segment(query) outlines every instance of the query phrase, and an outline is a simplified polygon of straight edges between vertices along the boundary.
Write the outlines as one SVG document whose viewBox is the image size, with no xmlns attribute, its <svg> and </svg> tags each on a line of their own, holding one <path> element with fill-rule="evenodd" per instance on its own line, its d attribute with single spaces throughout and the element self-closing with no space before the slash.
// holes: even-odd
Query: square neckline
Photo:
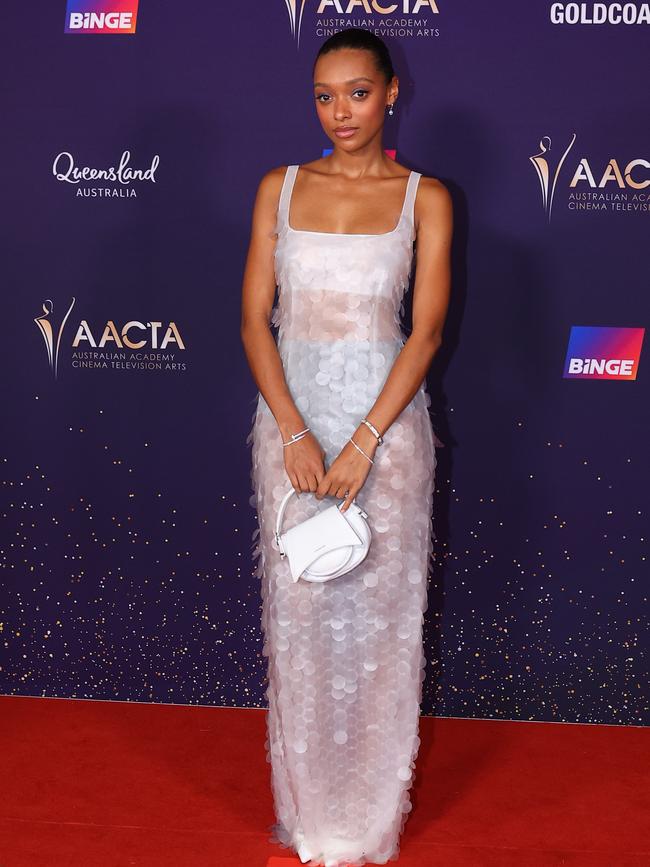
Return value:
<svg viewBox="0 0 650 867">
<path fill-rule="evenodd" d="M 292 179 L 286 206 L 285 223 L 288 230 L 292 233 L 297 234 L 320 235 L 334 237 L 384 237 L 392 235 L 396 233 L 400 227 L 404 216 L 412 177 L 415 173 L 414 170 L 410 170 L 407 180 L 402 206 L 398 220 L 394 228 L 386 232 L 380 233 L 343 233 L 316 231 L 317 230 L 294 229 L 290 223 L 290 208 L 296 179 L 299 171 L 302 166 L 298 164 L 295 171 Z"/>
</svg>

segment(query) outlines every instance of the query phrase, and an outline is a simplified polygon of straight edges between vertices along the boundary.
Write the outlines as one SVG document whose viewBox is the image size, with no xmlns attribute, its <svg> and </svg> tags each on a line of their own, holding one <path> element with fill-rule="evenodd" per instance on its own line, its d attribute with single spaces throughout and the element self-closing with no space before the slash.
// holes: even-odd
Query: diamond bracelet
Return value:
<svg viewBox="0 0 650 867">
<path fill-rule="evenodd" d="M 365 424 L 371 431 L 377 439 L 378 445 L 381 445 L 384 441 L 382 436 L 381 436 L 376 428 L 367 418 L 363 418 L 361 423 Z"/>
<path fill-rule="evenodd" d="M 304 430 L 294 434 L 292 434 L 288 442 L 282 442 L 283 447 L 290 445 L 295 442 L 304 437 L 309 430 L 310 432 L 310 427 L 304 428 Z"/>
</svg>

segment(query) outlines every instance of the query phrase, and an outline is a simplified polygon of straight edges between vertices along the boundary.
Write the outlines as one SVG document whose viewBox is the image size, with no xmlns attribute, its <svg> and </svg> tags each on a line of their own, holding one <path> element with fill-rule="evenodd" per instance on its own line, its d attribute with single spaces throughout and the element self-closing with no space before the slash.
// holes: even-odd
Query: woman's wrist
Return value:
<svg viewBox="0 0 650 867">
<path fill-rule="evenodd" d="M 308 427 L 302 418 L 299 417 L 296 419 L 278 421 L 278 427 L 283 441 L 288 441 L 293 435 L 298 433 Z"/>
<path fill-rule="evenodd" d="M 352 438 L 363 450 L 372 456 L 378 447 L 378 441 L 376 437 L 365 424 L 361 423 L 355 431 Z"/>
</svg>

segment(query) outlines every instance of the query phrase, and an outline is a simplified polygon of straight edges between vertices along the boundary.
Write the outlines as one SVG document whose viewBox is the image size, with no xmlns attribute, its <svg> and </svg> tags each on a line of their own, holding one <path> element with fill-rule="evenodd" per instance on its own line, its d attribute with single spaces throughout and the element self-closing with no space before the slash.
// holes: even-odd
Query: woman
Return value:
<svg viewBox="0 0 650 867">
<path fill-rule="evenodd" d="M 242 340 L 259 393 L 252 432 L 252 479 L 259 522 L 257 574 L 261 582 L 264 654 L 268 656 L 267 750 L 276 815 L 273 840 L 296 851 L 303 863 L 328 865 L 385 863 L 398 852 L 399 837 L 411 806 L 409 792 L 419 744 L 418 727 L 424 665 L 422 630 L 432 538 L 431 512 L 436 458 L 424 379 L 440 341 L 449 298 L 452 207 L 446 186 L 386 158 L 382 142 L 385 113 L 393 114 L 399 87 L 385 43 L 372 33 L 351 27 L 330 37 L 320 48 L 314 67 L 314 93 L 319 120 L 334 149 L 329 157 L 270 170 L 260 182 L 254 207 L 252 233 L 243 282 Z M 341 499 L 343 513 L 358 496 L 373 535 L 367 557 L 352 570 L 326 583 L 294 582 L 273 538 L 278 506 L 291 485 L 294 489 L 283 530 Z M 411 335 L 405 340 L 400 327 L 403 297 L 409 281 L 415 240 L 418 259 Z M 277 346 L 269 324 L 279 326 Z M 279 290 L 278 307 L 273 309 L 276 282 Z"/>
</svg>

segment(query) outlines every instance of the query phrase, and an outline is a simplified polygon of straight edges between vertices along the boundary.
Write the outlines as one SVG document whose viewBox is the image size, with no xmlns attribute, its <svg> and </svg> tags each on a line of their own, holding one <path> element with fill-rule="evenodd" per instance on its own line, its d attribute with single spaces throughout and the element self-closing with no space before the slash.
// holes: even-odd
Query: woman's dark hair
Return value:
<svg viewBox="0 0 650 867">
<path fill-rule="evenodd" d="M 371 31 L 361 28 L 352 27 L 344 29 L 334 34 L 323 43 L 316 56 L 314 63 L 314 68 L 319 57 L 330 52 L 345 48 L 359 49 L 366 50 L 372 53 L 377 69 L 385 78 L 387 85 L 395 75 L 389 51 L 383 40 Z"/>
</svg>

